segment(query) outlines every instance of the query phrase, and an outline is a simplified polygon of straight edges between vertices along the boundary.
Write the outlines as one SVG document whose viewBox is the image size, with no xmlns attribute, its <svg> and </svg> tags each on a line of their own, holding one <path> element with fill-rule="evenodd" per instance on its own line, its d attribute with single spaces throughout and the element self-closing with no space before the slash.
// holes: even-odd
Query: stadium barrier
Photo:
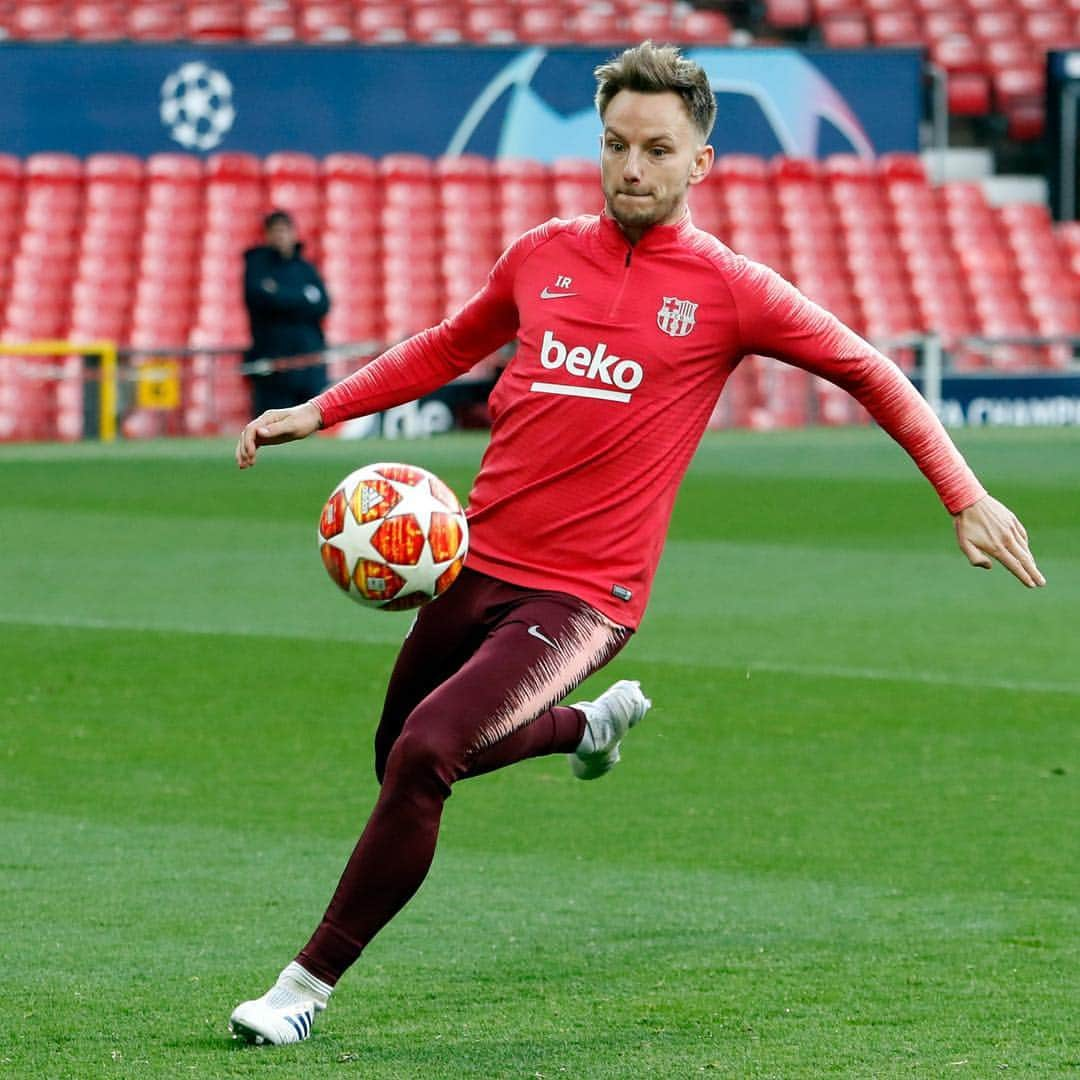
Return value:
<svg viewBox="0 0 1080 1080">
<path fill-rule="evenodd" d="M 39 437 L 43 432 L 60 439 L 73 440 L 85 437 L 91 432 L 103 442 L 115 439 L 118 408 L 119 351 L 115 343 L 106 341 L 89 342 L 45 340 L 19 343 L 0 343 L 0 441 Z"/>
<path fill-rule="evenodd" d="M 129 348 L 110 343 L 57 340 L 0 344 L 0 441 L 36 441 L 132 438 L 232 434 L 251 418 L 251 379 L 325 362 L 331 382 L 345 377 L 370 361 L 382 348 L 369 341 L 335 346 L 314 354 L 269 360 L 244 361 L 246 346 Z M 496 362 L 490 362 L 421 400 L 369 420 L 336 429 L 335 434 L 357 437 L 372 434 L 415 438 L 457 427 L 485 426 L 487 422 L 486 400 L 495 380 Z"/>
<path fill-rule="evenodd" d="M 308 356 L 244 362 L 244 347 L 132 349 L 116 347 L 112 342 L 57 341 L 0 343 L 0 441 L 102 439 L 233 434 L 252 416 L 250 378 L 325 361 L 331 382 L 343 378 L 378 355 L 380 347 L 371 342 L 350 343 Z M 936 334 L 876 339 L 875 344 L 899 363 L 948 426 L 1052 426 L 1080 424 L 1080 336 L 963 337 L 947 344 Z M 766 357 L 749 357 L 737 368 L 715 410 L 709 427 L 758 429 L 864 423 L 868 416 L 845 392 L 798 369 Z M 510 353 L 509 348 L 469 373 L 419 401 L 339 426 L 331 433 L 340 437 L 423 437 L 458 427 L 482 427 L 487 425 L 486 399 Z"/>
</svg>

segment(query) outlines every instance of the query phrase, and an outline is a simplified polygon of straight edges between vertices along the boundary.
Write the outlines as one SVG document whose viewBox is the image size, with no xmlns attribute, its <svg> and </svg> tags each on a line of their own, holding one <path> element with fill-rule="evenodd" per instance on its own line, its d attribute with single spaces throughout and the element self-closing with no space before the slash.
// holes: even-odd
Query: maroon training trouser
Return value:
<svg viewBox="0 0 1080 1080">
<path fill-rule="evenodd" d="M 308 972 L 333 985 L 380 929 L 404 906 L 422 883 L 433 858 L 443 806 L 453 783 L 534 756 L 575 750 L 583 733 L 584 718 L 577 709 L 555 706 L 570 691 L 614 656 L 631 634 L 583 602 L 564 593 L 527 590 L 465 568 L 449 592 L 421 609 L 395 663 L 375 741 L 376 771 L 382 785 L 378 799 L 320 925 L 296 959 Z"/>
</svg>

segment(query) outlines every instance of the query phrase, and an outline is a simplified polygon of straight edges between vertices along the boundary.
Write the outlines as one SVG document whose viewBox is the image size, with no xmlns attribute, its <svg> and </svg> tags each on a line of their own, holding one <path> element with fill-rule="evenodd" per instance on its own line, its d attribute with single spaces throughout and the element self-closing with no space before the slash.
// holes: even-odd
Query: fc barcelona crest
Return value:
<svg viewBox="0 0 1080 1080">
<path fill-rule="evenodd" d="M 660 329 L 665 333 L 673 337 L 680 337 L 687 336 L 693 329 L 695 325 L 695 314 L 699 304 L 693 302 L 672 297 L 664 297 L 663 302 L 657 313 L 657 322 Z"/>
</svg>

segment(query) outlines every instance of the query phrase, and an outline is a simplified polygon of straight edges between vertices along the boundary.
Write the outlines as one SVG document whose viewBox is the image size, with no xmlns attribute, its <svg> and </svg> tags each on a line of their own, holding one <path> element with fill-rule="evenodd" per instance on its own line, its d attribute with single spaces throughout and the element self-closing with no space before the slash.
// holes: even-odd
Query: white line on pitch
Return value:
<svg viewBox="0 0 1080 1080">
<path fill-rule="evenodd" d="M 744 666 L 749 678 L 755 671 L 872 681 L 896 681 L 923 684 L 1067 694 L 1080 694 L 1080 684 L 1045 680 L 1002 679 L 928 672 L 894 671 L 883 669 L 754 661 Z M 724 665 L 731 669 L 735 665 Z M 737 670 L 744 670 L 741 664 Z"/>
<path fill-rule="evenodd" d="M 405 624 L 401 615 L 392 620 L 380 614 L 385 621 L 383 632 L 370 632 L 334 633 L 321 629 L 305 627 L 288 627 L 282 622 L 275 625 L 251 626 L 220 626 L 159 623 L 72 615 L 38 616 L 0 612 L 0 625 L 20 625 L 92 630 L 113 630 L 143 633 L 175 633 L 202 636 L 230 636 L 275 638 L 365 644 L 395 644 L 404 636 Z"/>
<path fill-rule="evenodd" d="M 374 632 L 358 632 L 336 633 L 317 628 L 274 626 L 206 626 L 174 625 L 79 616 L 37 616 L 0 612 L 0 625 L 23 625 L 145 632 L 179 633 L 203 636 L 243 636 L 365 644 L 397 644 L 404 635 L 404 616 L 392 620 L 379 613 L 378 618 L 387 620 L 379 631 L 377 622 L 368 624 Z M 920 684 L 1006 690 L 1004 691 L 1080 695 L 1080 684 L 1073 682 L 993 678 L 944 673 L 907 671 L 832 665 L 801 664 L 757 660 L 742 664 L 725 663 L 711 665 L 722 670 L 745 671 L 749 678 L 756 672 L 871 681 L 890 681 Z M 642 652 L 643 661 L 696 665 L 700 662 L 691 657 L 670 657 L 649 653 L 647 649 Z"/>
</svg>

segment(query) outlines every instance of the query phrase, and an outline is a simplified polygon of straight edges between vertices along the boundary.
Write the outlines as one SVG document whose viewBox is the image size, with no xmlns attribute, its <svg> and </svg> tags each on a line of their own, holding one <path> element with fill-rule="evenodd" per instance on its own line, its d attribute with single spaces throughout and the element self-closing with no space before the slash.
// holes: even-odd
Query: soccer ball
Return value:
<svg viewBox="0 0 1080 1080">
<path fill-rule="evenodd" d="M 468 526 L 462 507 L 451 489 L 433 474 L 416 466 L 397 463 L 379 463 L 365 466 L 349 474 L 333 491 L 322 510 L 317 534 L 323 563 L 332 580 L 351 598 L 361 604 L 387 610 L 411 609 L 445 592 L 461 571 L 468 544 Z"/>
</svg>

